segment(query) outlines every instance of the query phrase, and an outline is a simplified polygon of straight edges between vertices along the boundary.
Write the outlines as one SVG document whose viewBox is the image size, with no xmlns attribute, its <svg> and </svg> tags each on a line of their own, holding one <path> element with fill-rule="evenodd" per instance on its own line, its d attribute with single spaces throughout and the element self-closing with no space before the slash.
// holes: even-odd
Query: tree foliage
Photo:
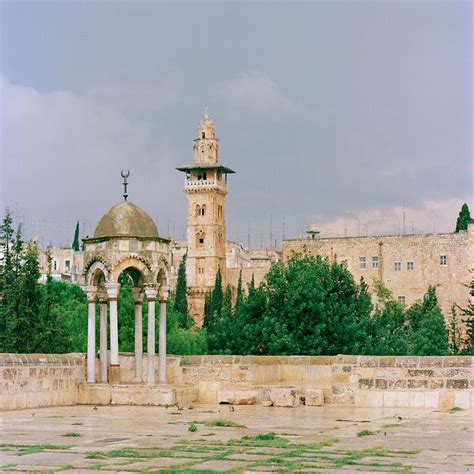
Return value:
<svg viewBox="0 0 474 474">
<path fill-rule="evenodd" d="M 469 209 L 469 208 L 466 202 L 462 206 L 457 219 L 456 224 L 455 232 L 458 232 L 462 230 L 467 230 L 469 224 L 474 222 L 474 221 L 471 217 Z"/>
<path fill-rule="evenodd" d="M 79 236 L 80 238 L 79 230 L 80 232 L 79 225 L 79 221 L 77 221 L 75 229 L 73 242 L 72 245 L 72 249 L 75 251 L 79 251 L 80 249 Z"/>
</svg>

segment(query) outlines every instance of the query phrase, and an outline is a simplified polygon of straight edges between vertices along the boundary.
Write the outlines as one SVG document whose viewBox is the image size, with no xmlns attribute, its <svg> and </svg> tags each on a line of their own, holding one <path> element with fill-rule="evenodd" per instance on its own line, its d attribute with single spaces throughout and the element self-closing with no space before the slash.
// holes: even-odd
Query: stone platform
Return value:
<svg viewBox="0 0 474 474">
<path fill-rule="evenodd" d="M 81 384 L 78 388 L 78 404 L 85 405 L 139 405 L 168 406 L 176 404 L 177 400 L 175 388 L 169 385 L 139 384 L 101 384 Z"/>
</svg>

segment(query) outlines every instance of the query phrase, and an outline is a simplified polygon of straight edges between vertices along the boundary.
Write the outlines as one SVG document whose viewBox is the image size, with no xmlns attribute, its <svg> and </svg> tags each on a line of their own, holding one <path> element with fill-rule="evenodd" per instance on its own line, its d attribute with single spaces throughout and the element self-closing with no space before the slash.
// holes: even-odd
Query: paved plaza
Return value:
<svg viewBox="0 0 474 474">
<path fill-rule="evenodd" d="M 165 407 L 73 406 L 0 412 L 1 438 L 0 467 L 2 471 L 45 471 L 86 472 L 100 470 L 111 472 L 195 472 L 199 471 L 210 472 L 340 472 L 474 472 L 474 438 L 472 412 L 461 410 L 370 409 L 332 406 L 318 407 L 280 408 L 257 406 L 200 405 L 193 407 Z"/>
</svg>

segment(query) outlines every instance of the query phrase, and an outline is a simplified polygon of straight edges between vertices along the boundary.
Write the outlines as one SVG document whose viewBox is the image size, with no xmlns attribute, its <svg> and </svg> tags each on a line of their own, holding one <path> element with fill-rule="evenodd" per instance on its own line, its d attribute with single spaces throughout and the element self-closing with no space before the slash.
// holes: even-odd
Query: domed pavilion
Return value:
<svg viewBox="0 0 474 474">
<path fill-rule="evenodd" d="M 120 373 L 117 300 L 120 289 L 120 282 L 125 277 L 132 283 L 135 308 L 135 382 L 141 383 L 145 381 L 142 365 L 143 353 L 142 305 L 145 293 L 147 298 L 148 312 L 146 372 L 146 383 L 155 384 L 155 302 L 158 297 L 160 303 L 159 322 L 159 383 L 166 383 L 166 303 L 168 291 L 169 251 L 170 240 L 159 236 L 157 228 L 150 216 L 137 205 L 127 200 L 127 172 L 123 175 L 125 189 L 124 200 L 113 207 L 100 219 L 92 238 L 84 238 L 84 269 L 88 308 L 87 383 L 96 383 L 96 359 L 95 355 L 96 339 L 96 304 L 100 304 L 100 368 L 99 372 L 100 382 L 121 383 Z M 110 326 L 110 358 L 108 354 L 108 322 Z"/>
</svg>

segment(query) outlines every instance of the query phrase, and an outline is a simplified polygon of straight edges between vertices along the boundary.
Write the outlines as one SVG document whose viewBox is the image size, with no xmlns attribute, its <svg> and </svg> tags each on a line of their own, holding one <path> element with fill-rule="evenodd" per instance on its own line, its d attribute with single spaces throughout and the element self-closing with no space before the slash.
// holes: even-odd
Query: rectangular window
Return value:
<svg viewBox="0 0 474 474">
<path fill-rule="evenodd" d="M 401 271 L 401 262 L 399 261 L 395 262 L 394 263 L 394 270 L 397 271 Z"/>
<path fill-rule="evenodd" d="M 408 262 L 407 263 L 407 270 L 411 271 L 414 270 L 414 262 L 410 261 Z"/>
<path fill-rule="evenodd" d="M 366 257 L 359 257 L 359 268 L 361 269 L 365 269 L 366 267 Z"/>
<path fill-rule="evenodd" d="M 70 269 L 70 260 L 66 260 L 65 263 L 66 272 L 67 271 L 71 270 Z"/>
<path fill-rule="evenodd" d="M 443 266 L 447 266 L 447 256 L 445 255 L 440 255 L 440 265 Z"/>
<path fill-rule="evenodd" d="M 56 272 L 58 269 L 58 265 L 56 260 L 54 260 L 53 263 L 53 268 Z"/>
<path fill-rule="evenodd" d="M 398 302 L 402 304 L 403 305 L 405 305 L 405 296 L 401 295 L 402 296 L 398 296 Z"/>
<path fill-rule="evenodd" d="M 379 258 L 377 256 L 373 256 L 371 260 L 372 262 L 372 267 L 373 269 L 377 269 L 379 265 Z"/>
</svg>

